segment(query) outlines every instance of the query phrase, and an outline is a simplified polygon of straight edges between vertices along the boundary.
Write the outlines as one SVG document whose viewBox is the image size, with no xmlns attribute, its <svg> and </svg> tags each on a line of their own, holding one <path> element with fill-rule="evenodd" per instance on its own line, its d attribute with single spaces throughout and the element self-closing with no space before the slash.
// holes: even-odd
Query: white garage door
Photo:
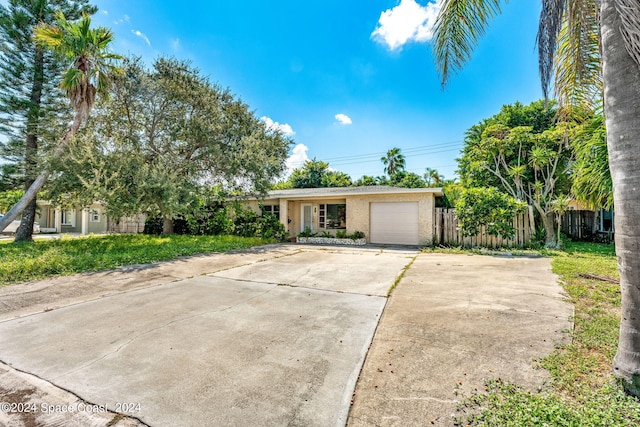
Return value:
<svg viewBox="0 0 640 427">
<path fill-rule="evenodd" d="M 398 202 L 396 203 L 371 203 L 370 208 L 370 243 L 387 244 L 419 245 L 418 202 Z"/>
</svg>

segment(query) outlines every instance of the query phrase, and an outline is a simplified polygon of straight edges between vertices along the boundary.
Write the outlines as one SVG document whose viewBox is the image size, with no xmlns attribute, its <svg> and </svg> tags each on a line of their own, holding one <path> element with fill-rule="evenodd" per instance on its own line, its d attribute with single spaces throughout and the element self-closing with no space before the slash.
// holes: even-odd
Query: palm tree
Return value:
<svg viewBox="0 0 640 427">
<path fill-rule="evenodd" d="M 636 0 L 543 0 L 537 39 L 542 86 L 546 96 L 553 77 L 556 97 L 563 114 L 571 114 L 574 107 L 592 106 L 599 101 L 602 87 L 609 161 L 614 191 L 615 227 L 615 239 L 619 265 L 622 305 L 619 346 L 613 362 L 614 375 L 621 379 L 627 392 L 640 397 L 640 326 L 640 250 L 638 243 L 640 224 L 637 214 L 640 210 L 640 134 L 640 68 L 640 9 Z M 452 75 L 464 65 L 492 17 L 500 12 L 501 0 L 444 0 L 434 29 L 434 56 L 444 85 Z"/>
<path fill-rule="evenodd" d="M 107 96 L 111 77 L 121 71 L 112 64 L 114 60 L 121 59 L 119 55 L 109 53 L 108 48 L 114 37 L 109 29 L 102 27 L 91 29 L 91 17 L 85 14 L 77 23 L 67 21 L 63 13 L 59 11 L 56 15 L 56 25 L 42 23 L 35 29 L 35 39 L 41 46 L 54 52 L 69 66 L 63 75 L 60 87 L 66 92 L 74 112 L 74 120 L 54 151 L 54 157 L 60 157 L 68 144 L 88 117 L 96 98 L 96 94 Z M 51 172 L 45 169 L 38 176 L 17 204 L 12 207 L 0 221 L 0 232 L 22 212 L 43 186 Z"/>
<path fill-rule="evenodd" d="M 439 187 L 444 184 L 444 176 L 440 174 L 437 170 L 426 166 L 423 177 L 428 187 L 434 186 Z"/>
<path fill-rule="evenodd" d="M 386 153 L 386 156 L 381 157 L 381 160 L 385 166 L 384 171 L 386 173 L 391 177 L 397 173 L 405 169 L 405 157 L 401 153 L 400 148 L 394 147 Z"/>
</svg>

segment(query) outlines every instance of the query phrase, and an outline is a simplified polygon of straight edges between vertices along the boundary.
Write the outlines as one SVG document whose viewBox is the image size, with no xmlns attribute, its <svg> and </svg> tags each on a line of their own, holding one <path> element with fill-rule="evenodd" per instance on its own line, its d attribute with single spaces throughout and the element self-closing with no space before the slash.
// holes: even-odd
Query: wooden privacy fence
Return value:
<svg viewBox="0 0 640 427">
<path fill-rule="evenodd" d="M 138 234 L 143 232 L 144 230 L 146 215 L 142 214 L 140 214 L 130 217 L 123 217 L 116 221 L 112 220 L 108 218 L 107 228 L 107 232 L 110 233 Z"/>
<path fill-rule="evenodd" d="M 532 223 L 529 210 L 515 216 L 514 220 L 515 236 L 511 239 L 493 236 L 486 232 L 486 227 L 481 227 L 477 235 L 469 237 L 463 237 L 460 231 L 457 218 L 455 214 L 455 209 L 435 208 L 434 233 L 434 244 L 439 245 L 473 247 L 485 247 L 490 248 L 513 247 L 522 247 L 528 245 L 532 237 Z"/>
<path fill-rule="evenodd" d="M 596 215 L 596 211 L 584 210 L 571 210 L 565 212 L 561 220 L 561 231 L 566 235 L 574 239 L 580 240 L 589 239 L 593 237 L 597 230 Z"/>
</svg>

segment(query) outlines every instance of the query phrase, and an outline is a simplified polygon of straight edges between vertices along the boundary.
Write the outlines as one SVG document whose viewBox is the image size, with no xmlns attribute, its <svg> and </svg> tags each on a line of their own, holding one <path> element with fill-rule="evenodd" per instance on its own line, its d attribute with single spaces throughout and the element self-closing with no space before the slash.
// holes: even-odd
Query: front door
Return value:
<svg viewBox="0 0 640 427">
<path fill-rule="evenodd" d="M 301 207 L 301 233 L 307 229 L 313 230 L 312 211 L 312 204 L 303 204 Z"/>
</svg>

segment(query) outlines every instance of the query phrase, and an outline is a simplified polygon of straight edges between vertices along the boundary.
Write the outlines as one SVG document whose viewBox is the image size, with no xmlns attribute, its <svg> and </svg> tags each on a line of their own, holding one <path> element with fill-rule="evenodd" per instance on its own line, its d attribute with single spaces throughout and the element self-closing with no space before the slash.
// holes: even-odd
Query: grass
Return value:
<svg viewBox="0 0 640 427">
<path fill-rule="evenodd" d="M 79 272 L 104 270 L 126 265 L 149 263 L 185 256 L 213 252 L 225 252 L 271 242 L 260 238 L 247 238 L 232 236 L 186 236 L 110 235 L 108 236 L 91 236 L 83 238 L 64 238 L 56 240 L 37 240 L 32 243 L 15 244 L 10 242 L 0 242 L 0 286 L 53 276 L 73 274 Z"/>
<path fill-rule="evenodd" d="M 417 258 L 417 256 L 414 256 L 409 263 L 405 266 L 401 272 L 396 278 L 394 282 L 387 292 L 387 297 L 391 296 L 391 295 L 397 286 L 404 276 L 407 270 L 410 268 Z"/>
<path fill-rule="evenodd" d="M 463 399 L 459 409 L 466 419 L 459 418 L 460 425 L 487 426 L 619 426 L 640 425 L 640 402 L 635 398 L 626 395 L 611 373 L 612 360 L 617 347 L 620 310 L 620 293 L 618 284 L 580 277 L 578 273 L 587 273 L 618 278 L 615 250 L 613 244 L 599 244 L 568 242 L 565 251 L 547 251 L 542 253 L 553 258 L 552 263 L 553 271 L 559 275 L 565 290 L 574 305 L 574 326 L 571 343 L 560 346 L 550 355 L 539 361 L 540 367 L 547 369 L 552 377 L 551 385 L 541 392 L 533 393 L 499 379 L 487 382 L 484 393 L 475 393 Z"/>
<path fill-rule="evenodd" d="M 572 342 L 558 347 L 555 352 L 539 361 L 539 366 L 550 371 L 552 378 L 551 386 L 540 392 L 532 393 L 512 384 L 496 379 L 488 382 L 483 393 L 475 393 L 461 400 L 459 421 L 462 425 L 485 426 L 619 426 L 640 425 L 640 404 L 637 399 L 625 395 L 611 374 L 611 364 L 617 345 L 619 321 L 620 293 L 617 284 L 579 277 L 579 273 L 587 273 L 618 278 L 614 245 L 568 242 L 565 251 L 541 251 L 537 253 L 552 257 L 553 271 L 559 275 L 563 285 L 575 308 Z M 226 236 L 169 236 L 114 235 L 110 236 L 40 241 L 28 244 L 0 243 L 0 286 L 45 277 L 114 268 L 118 266 L 152 262 L 208 252 L 221 252 L 248 247 L 269 242 L 261 239 Z"/>
</svg>

